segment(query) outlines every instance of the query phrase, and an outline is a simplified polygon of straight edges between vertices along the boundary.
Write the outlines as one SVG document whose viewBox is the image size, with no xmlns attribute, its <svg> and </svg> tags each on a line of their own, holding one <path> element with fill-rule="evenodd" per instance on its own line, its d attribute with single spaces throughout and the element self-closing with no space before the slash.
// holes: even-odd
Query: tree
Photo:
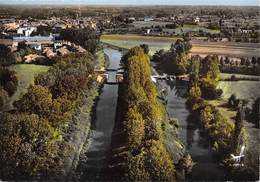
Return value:
<svg viewBox="0 0 260 182">
<path fill-rule="evenodd" d="M 243 141 L 242 134 L 241 136 L 242 129 L 244 126 L 243 122 L 245 119 L 245 111 L 244 107 L 240 107 L 237 112 L 237 114 L 235 120 L 235 127 L 233 137 L 233 148 L 232 148 L 234 152 L 234 153 L 238 153 L 239 151 L 240 146 L 242 145 Z"/>
<path fill-rule="evenodd" d="M 237 99 L 235 94 L 232 94 L 228 100 L 228 105 L 233 108 L 237 107 Z"/>
<path fill-rule="evenodd" d="M 151 180 L 154 181 L 176 181 L 176 174 L 174 165 L 172 162 L 172 160 L 168 153 L 166 149 L 160 141 L 156 141 L 152 140 L 153 141 L 148 141 L 148 145 L 150 145 L 147 153 L 146 168 L 147 170 L 151 176 Z"/>
<path fill-rule="evenodd" d="M 257 64 L 260 65 L 260 57 L 258 57 L 257 60 Z"/>
<path fill-rule="evenodd" d="M 18 81 L 14 71 L 10 71 L 9 69 L 5 68 L 0 65 L 0 88 L 4 89 L 8 94 L 9 97 L 13 95 L 16 91 L 17 89 Z"/>
<path fill-rule="evenodd" d="M 128 153 L 128 156 L 126 160 L 127 165 L 125 167 L 125 177 L 127 181 L 149 181 L 150 177 L 149 173 L 146 171 L 145 166 L 145 155 L 144 151 L 141 151 L 140 153 L 136 155 L 132 155 L 131 153 Z"/>
<path fill-rule="evenodd" d="M 245 64 L 248 68 L 250 66 L 250 62 L 249 58 L 247 58 Z"/>
<path fill-rule="evenodd" d="M 16 59 L 15 58 L 14 54 L 9 47 L 6 46 L 2 44 L 0 44 L 0 65 L 8 66 L 9 65 L 14 64 Z"/>
<path fill-rule="evenodd" d="M 141 44 L 140 46 L 144 51 L 145 54 L 148 54 L 149 52 L 149 46 L 146 44 Z"/>
<path fill-rule="evenodd" d="M 124 176 L 127 178 L 123 180 L 165 180 L 170 181 L 175 180 L 175 170 L 173 162 L 164 145 L 160 134 L 161 126 L 165 114 L 161 104 L 157 99 L 157 92 L 155 87 L 152 82 L 151 78 L 150 61 L 148 55 L 144 53 L 143 49 L 139 47 L 133 47 L 121 58 L 125 68 L 125 74 L 123 88 L 124 89 L 123 96 L 124 100 L 123 105 L 124 110 L 123 111 L 124 129 L 126 132 L 127 139 L 128 153 Z"/>
<path fill-rule="evenodd" d="M 218 64 L 218 60 L 216 56 L 208 56 L 202 60 L 201 63 L 200 75 L 201 77 L 200 81 L 200 85 L 202 93 L 202 97 L 208 99 L 213 99 L 219 96 L 218 95 L 216 91 L 216 90 L 220 77 L 220 72 Z"/>
<path fill-rule="evenodd" d="M 51 112 L 52 102 L 52 96 L 48 89 L 39 85 L 33 85 L 35 86 L 31 86 L 28 88 L 28 92 L 18 101 L 14 102 L 14 105 L 19 111 L 28 113 L 29 114 L 34 114 L 32 113 L 39 115 L 39 116 L 44 118 L 48 117 L 50 112 Z"/>
<path fill-rule="evenodd" d="M 225 60 L 225 64 L 230 64 L 230 58 L 226 56 Z"/>
<path fill-rule="evenodd" d="M 136 107 L 132 108 L 128 108 L 130 109 L 127 111 L 126 121 L 125 122 L 127 131 L 127 136 L 128 144 L 132 152 L 139 151 L 140 151 L 141 147 L 142 147 L 142 143 L 144 139 L 145 135 L 145 123 L 143 119 L 141 114 L 138 112 Z"/>
<path fill-rule="evenodd" d="M 257 61 L 257 60 L 253 55 L 251 62 L 254 66 L 256 65 Z"/>
<path fill-rule="evenodd" d="M 256 126 L 258 128 L 259 128 L 260 120 L 260 97 L 256 99 L 252 107 L 251 118 L 253 119 L 251 119 Z"/>
<path fill-rule="evenodd" d="M 70 29 L 63 29 L 60 34 L 61 34 L 61 37 L 65 40 L 70 41 L 81 46 L 89 51 L 89 52 L 94 53 L 96 50 L 98 45 L 99 39 L 98 35 L 96 33 L 93 29 L 89 28 L 81 29 L 68 28 Z"/>
<path fill-rule="evenodd" d="M 240 66 L 241 64 L 242 66 L 245 65 L 246 60 L 244 59 L 246 58 L 241 58 Z"/>
<path fill-rule="evenodd" d="M 32 177 L 36 177 L 35 175 L 41 171 L 46 174 L 51 171 L 55 167 L 56 163 L 55 159 L 57 148 L 57 143 L 59 135 L 48 123 L 45 119 L 40 119 L 37 115 L 17 114 L 9 114 L 5 113 L 1 118 L 0 127 L 0 138 L 1 136 L 0 145 L 0 165 L 2 166 L 0 169 L 1 179 L 6 180 L 19 180 L 32 179 Z"/>
</svg>

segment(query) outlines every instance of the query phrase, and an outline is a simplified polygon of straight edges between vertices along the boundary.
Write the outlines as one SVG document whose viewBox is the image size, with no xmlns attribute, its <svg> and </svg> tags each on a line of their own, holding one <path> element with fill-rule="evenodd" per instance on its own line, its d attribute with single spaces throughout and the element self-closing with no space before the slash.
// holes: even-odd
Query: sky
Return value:
<svg viewBox="0 0 260 182">
<path fill-rule="evenodd" d="M 105 5 L 226 5 L 226 6 L 230 5 L 239 6 L 260 6 L 260 0 L 0 0 L 0 5 L 3 4 L 49 4 L 79 4 L 100 5 L 104 4 Z"/>
</svg>

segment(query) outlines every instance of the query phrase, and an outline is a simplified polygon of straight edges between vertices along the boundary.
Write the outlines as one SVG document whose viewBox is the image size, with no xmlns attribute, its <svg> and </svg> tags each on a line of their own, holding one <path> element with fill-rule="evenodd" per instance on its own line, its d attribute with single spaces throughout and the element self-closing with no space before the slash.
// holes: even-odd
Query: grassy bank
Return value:
<svg viewBox="0 0 260 182">
<path fill-rule="evenodd" d="M 50 67 L 48 66 L 37 65 L 31 64 L 15 64 L 17 65 L 12 65 L 8 67 L 11 70 L 15 71 L 18 79 L 18 83 L 17 90 L 14 95 L 10 98 L 9 98 L 5 107 L 5 110 L 9 110 L 12 109 L 12 103 L 20 98 L 23 94 L 27 92 L 27 88 L 32 84 L 34 84 L 34 79 L 37 75 L 42 73 L 47 72 Z"/>
</svg>

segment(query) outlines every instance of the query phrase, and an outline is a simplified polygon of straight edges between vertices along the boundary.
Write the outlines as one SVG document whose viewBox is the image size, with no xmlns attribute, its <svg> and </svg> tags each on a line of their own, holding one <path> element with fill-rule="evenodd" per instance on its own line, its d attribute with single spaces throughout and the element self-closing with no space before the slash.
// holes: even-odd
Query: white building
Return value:
<svg viewBox="0 0 260 182">
<path fill-rule="evenodd" d="M 57 49 L 62 47 L 63 45 L 62 41 L 55 41 L 54 44 L 54 48 Z"/>
<path fill-rule="evenodd" d="M 37 28 L 35 27 L 21 27 L 17 29 L 17 34 L 25 35 L 26 36 L 30 36 L 32 33 L 37 31 Z"/>
<path fill-rule="evenodd" d="M 198 17 L 197 16 L 194 20 L 194 23 L 199 23 L 200 22 L 200 18 Z"/>
<path fill-rule="evenodd" d="M 41 51 L 42 49 L 42 45 L 39 43 L 27 43 L 28 46 L 36 50 Z"/>
</svg>

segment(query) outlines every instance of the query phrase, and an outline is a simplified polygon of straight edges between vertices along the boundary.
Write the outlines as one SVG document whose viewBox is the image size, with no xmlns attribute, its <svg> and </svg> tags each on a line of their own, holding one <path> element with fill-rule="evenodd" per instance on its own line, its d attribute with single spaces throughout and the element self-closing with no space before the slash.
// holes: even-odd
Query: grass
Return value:
<svg viewBox="0 0 260 182">
<path fill-rule="evenodd" d="M 211 100 L 207 101 L 207 103 L 214 106 L 218 109 L 222 116 L 223 116 L 227 119 L 233 122 L 234 123 L 235 123 L 234 119 L 236 115 L 236 111 L 231 109 L 227 107 L 227 101 L 223 99 L 219 99 L 217 100 Z"/>
<path fill-rule="evenodd" d="M 216 29 L 215 30 L 206 28 L 205 27 L 201 27 L 197 25 L 185 24 L 184 23 L 183 27 L 180 26 L 175 29 L 174 28 L 175 33 L 180 34 L 192 31 L 197 31 L 201 30 L 205 32 L 211 33 L 212 34 L 216 33 L 220 33 L 220 30 Z"/>
<path fill-rule="evenodd" d="M 97 58 L 95 58 L 99 61 L 97 61 L 97 65 L 94 67 L 97 69 L 104 69 L 106 64 L 106 60 L 104 50 L 103 52 L 103 48 L 102 50 L 98 51 L 96 55 Z"/>
<path fill-rule="evenodd" d="M 10 70 L 12 70 L 16 71 L 16 75 L 18 79 L 18 85 L 16 93 L 10 98 L 9 98 L 7 107 L 11 108 L 12 103 L 20 98 L 22 94 L 26 93 L 28 86 L 34 83 L 34 80 L 35 76 L 41 73 L 47 72 L 49 68 L 48 66 L 37 65 L 31 64 L 17 64 L 9 67 Z"/>
<path fill-rule="evenodd" d="M 173 43 L 179 38 L 175 37 L 164 37 L 146 36 L 130 34 L 112 34 L 108 35 L 101 35 L 101 41 L 110 44 L 120 47 L 128 49 L 135 46 L 139 46 L 141 44 L 145 44 L 149 45 L 150 51 L 150 55 L 152 55 L 158 50 L 163 49 L 168 51 L 172 43 Z M 202 56 L 205 56 L 209 54 L 225 55 L 233 57 L 250 57 L 254 56 L 258 57 L 259 49 L 256 44 L 227 43 L 221 42 L 205 42 L 201 41 L 199 42 L 193 42 L 193 46 L 191 52 L 193 54 L 198 54 Z"/>
<path fill-rule="evenodd" d="M 106 43 L 114 45 L 120 47 L 128 49 L 135 46 L 139 46 L 141 44 L 148 44 L 150 49 L 150 53 L 151 55 L 155 53 L 158 50 L 163 49 L 168 50 L 170 47 L 171 43 L 175 42 L 177 39 L 178 38 L 168 37 L 163 37 L 145 36 L 128 34 L 124 35 L 115 34 L 113 35 L 102 35 L 101 37 L 101 41 Z"/>
<path fill-rule="evenodd" d="M 258 81 L 221 81 L 218 86 L 219 89 L 220 87 L 223 91 L 223 95 L 221 96 L 225 99 L 228 99 L 232 94 L 236 94 L 237 98 L 241 99 L 245 99 L 249 101 L 249 104 L 252 104 L 255 99 L 259 97 L 260 97 L 260 82 Z"/>
</svg>

